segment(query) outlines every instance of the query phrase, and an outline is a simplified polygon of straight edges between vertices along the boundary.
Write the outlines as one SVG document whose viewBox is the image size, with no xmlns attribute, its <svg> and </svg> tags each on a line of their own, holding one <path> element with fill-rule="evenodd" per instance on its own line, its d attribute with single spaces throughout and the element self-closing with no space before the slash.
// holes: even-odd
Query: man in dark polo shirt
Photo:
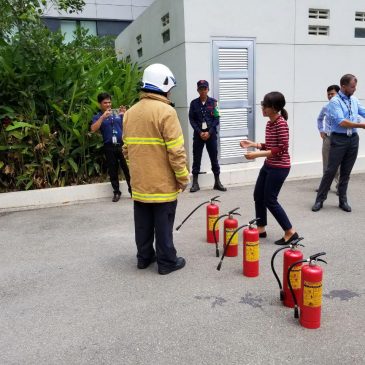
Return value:
<svg viewBox="0 0 365 365">
<path fill-rule="evenodd" d="M 100 130 L 103 138 L 105 156 L 109 175 L 114 194 L 112 201 L 115 202 L 119 201 L 121 194 L 119 187 L 119 178 L 118 173 L 120 164 L 128 186 L 129 193 L 131 193 L 130 176 L 128 167 L 122 152 L 122 129 L 123 115 L 126 110 L 125 107 L 120 107 L 119 110 L 112 110 L 111 94 L 106 93 L 102 93 L 98 95 L 98 101 L 100 106 L 100 110 L 93 118 L 91 127 L 91 131 L 94 132 Z"/>
</svg>

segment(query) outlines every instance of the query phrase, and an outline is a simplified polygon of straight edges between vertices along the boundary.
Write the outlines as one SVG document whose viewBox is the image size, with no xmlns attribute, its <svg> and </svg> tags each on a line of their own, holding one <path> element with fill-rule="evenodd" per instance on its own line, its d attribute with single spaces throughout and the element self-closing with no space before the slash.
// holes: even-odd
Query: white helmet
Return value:
<svg viewBox="0 0 365 365">
<path fill-rule="evenodd" d="M 152 64 L 145 69 L 143 74 L 142 81 L 142 89 L 161 92 L 167 93 L 169 91 L 175 86 L 176 86 L 176 82 L 173 74 L 169 68 L 164 65 L 160 64 Z"/>
</svg>

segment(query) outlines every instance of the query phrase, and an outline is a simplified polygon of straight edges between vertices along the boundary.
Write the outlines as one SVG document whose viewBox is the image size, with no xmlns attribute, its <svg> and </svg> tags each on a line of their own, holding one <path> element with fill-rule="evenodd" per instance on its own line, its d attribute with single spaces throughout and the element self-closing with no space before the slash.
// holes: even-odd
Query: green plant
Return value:
<svg viewBox="0 0 365 365">
<path fill-rule="evenodd" d="M 105 170 L 103 166 L 102 141 L 99 135 L 90 133 L 90 124 L 93 115 L 97 110 L 96 96 L 99 92 L 107 91 L 112 94 L 115 105 L 132 105 L 138 98 L 138 85 L 141 75 L 137 65 L 121 60 L 117 60 L 111 39 L 102 39 L 90 36 L 82 28 L 77 31 L 75 41 L 68 44 L 63 44 L 63 36 L 59 33 L 52 33 L 43 27 L 34 26 L 15 36 L 10 44 L 0 45 L 0 185 L 3 190 L 27 189 L 87 183 L 99 178 Z"/>
</svg>

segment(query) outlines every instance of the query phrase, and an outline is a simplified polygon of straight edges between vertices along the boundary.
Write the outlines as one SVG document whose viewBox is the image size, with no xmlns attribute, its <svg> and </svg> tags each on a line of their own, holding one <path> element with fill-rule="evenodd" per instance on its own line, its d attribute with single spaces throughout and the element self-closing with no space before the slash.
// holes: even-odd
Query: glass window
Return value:
<svg viewBox="0 0 365 365">
<path fill-rule="evenodd" d="M 88 30 L 88 35 L 96 36 L 97 34 L 97 32 L 96 21 L 86 21 L 82 20 L 81 22 L 80 20 L 80 26 L 83 28 Z"/>
<path fill-rule="evenodd" d="M 76 21 L 66 20 L 61 20 L 60 24 L 60 28 L 63 35 L 64 33 L 65 39 L 65 43 L 69 43 L 73 41 L 74 39 L 74 34 L 73 34 L 76 29 L 77 23 Z"/>
</svg>

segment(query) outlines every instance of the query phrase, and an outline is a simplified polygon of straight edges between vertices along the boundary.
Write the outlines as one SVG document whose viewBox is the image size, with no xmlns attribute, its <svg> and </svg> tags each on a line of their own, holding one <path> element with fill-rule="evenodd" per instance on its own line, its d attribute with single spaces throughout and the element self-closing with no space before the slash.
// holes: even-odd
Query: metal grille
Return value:
<svg viewBox="0 0 365 365">
<path fill-rule="evenodd" d="M 219 81 L 219 96 L 221 102 L 233 100 L 248 100 L 248 79 L 223 79 Z"/>
<path fill-rule="evenodd" d="M 309 18 L 314 19 L 329 19 L 330 11 L 327 9 L 309 9 Z"/>
<path fill-rule="evenodd" d="M 220 138 L 220 155 L 222 159 L 227 159 L 240 157 L 239 158 L 243 157 L 242 158 L 242 162 L 244 162 L 245 158 L 244 159 L 244 154 L 247 150 L 240 147 L 240 141 L 248 138 L 245 136 L 238 136 L 236 137 L 228 137 Z"/>
<path fill-rule="evenodd" d="M 365 20 L 365 12 L 356 12 L 355 15 L 355 21 L 360 21 L 364 22 Z"/>
<path fill-rule="evenodd" d="M 246 49 L 232 48 L 234 49 L 224 48 L 220 48 L 219 51 L 219 71 L 243 70 L 248 70 L 248 50 Z"/>
<path fill-rule="evenodd" d="M 309 26 L 308 29 L 308 34 L 311 35 L 321 35 L 328 36 L 329 34 L 329 27 L 327 26 Z"/>
<path fill-rule="evenodd" d="M 241 130 L 243 129 L 247 130 L 248 128 L 248 112 L 246 108 L 244 109 L 221 109 L 220 112 L 220 131 Z"/>
</svg>

